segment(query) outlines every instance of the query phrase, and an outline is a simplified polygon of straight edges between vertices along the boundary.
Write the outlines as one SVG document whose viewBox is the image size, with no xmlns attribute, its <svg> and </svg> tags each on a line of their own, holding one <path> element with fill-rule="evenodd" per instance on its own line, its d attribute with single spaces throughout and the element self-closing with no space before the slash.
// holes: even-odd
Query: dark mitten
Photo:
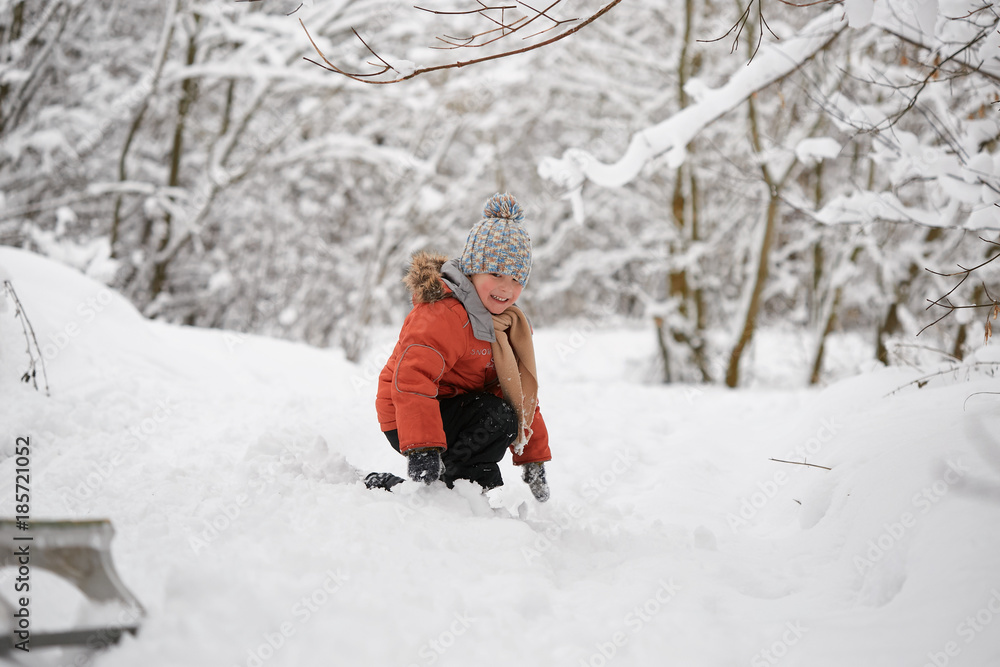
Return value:
<svg viewBox="0 0 1000 667">
<path fill-rule="evenodd" d="M 411 480 L 430 484 L 440 478 L 444 470 L 440 449 L 431 447 L 413 450 L 408 453 L 408 474 Z"/>
<path fill-rule="evenodd" d="M 372 472 L 366 476 L 364 481 L 365 485 L 368 489 L 383 489 L 389 491 L 398 484 L 405 482 L 402 478 L 388 472 Z"/>
<path fill-rule="evenodd" d="M 548 500 L 550 496 L 550 490 L 546 478 L 543 462 L 530 462 L 522 465 L 522 479 L 527 483 L 535 498 L 540 502 L 544 502 Z"/>
</svg>

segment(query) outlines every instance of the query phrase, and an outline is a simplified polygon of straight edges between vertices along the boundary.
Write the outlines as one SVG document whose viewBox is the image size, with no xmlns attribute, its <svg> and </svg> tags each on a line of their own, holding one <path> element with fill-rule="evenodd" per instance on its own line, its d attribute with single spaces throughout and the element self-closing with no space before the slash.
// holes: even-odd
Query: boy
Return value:
<svg viewBox="0 0 1000 667">
<path fill-rule="evenodd" d="M 405 280 L 415 305 L 403 324 L 396 347 L 380 375 L 376 402 L 379 424 L 393 448 L 408 457 L 408 477 L 429 484 L 441 478 L 450 488 L 456 479 L 468 479 L 489 490 L 503 484 L 498 463 L 509 448 L 535 498 L 543 502 L 550 497 L 543 464 L 551 458 L 546 427 L 537 406 L 537 384 L 530 325 L 515 304 L 528 278 L 531 260 L 530 239 L 522 226 L 523 212 L 512 195 L 496 194 L 487 201 L 482 218 L 471 230 L 461 257 L 448 261 L 442 256 L 420 253 L 414 256 Z M 371 473 L 366 479 L 367 487 L 388 489 L 404 480 L 388 473 Z"/>
</svg>

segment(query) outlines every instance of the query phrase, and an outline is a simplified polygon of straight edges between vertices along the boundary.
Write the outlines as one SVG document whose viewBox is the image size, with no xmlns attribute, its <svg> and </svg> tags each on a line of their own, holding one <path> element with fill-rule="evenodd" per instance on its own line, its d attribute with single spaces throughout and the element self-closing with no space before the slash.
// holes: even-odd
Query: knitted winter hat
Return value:
<svg viewBox="0 0 1000 667">
<path fill-rule="evenodd" d="M 512 276 L 523 286 L 527 283 L 531 265 L 531 240 L 523 226 L 523 210 L 512 195 L 497 193 L 488 200 L 483 211 L 483 219 L 474 225 L 468 236 L 460 261 L 460 269 L 467 275 L 479 273 L 495 273 Z"/>
</svg>

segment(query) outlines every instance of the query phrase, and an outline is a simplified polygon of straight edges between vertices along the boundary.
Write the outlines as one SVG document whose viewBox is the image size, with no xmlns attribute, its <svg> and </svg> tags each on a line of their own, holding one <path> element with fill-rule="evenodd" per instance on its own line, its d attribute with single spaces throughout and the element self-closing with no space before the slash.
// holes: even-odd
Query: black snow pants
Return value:
<svg viewBox="0 0 1000 667">
<path fill-rule="evenodd" d="M 438 400 L 448 449 L 441 454 L 446 469 L 442 478 L 450 488 L 456 479 L 467 479 L 487 489 L 502 486 L 503 480 L 498 463 L 516 438 L 518 425 L 515 411 L 505 400 L 487 392 L 461 394 L 460 396 Z M 398 430 L 384 432 L 394 450 L 400 451 Z"/>
</svg>

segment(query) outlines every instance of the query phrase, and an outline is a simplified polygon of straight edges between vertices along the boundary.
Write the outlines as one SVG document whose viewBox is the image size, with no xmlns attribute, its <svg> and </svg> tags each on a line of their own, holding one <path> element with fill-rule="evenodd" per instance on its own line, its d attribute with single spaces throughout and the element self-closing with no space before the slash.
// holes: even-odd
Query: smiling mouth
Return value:
<svg viewBox="0 0 1000 667">
<path fill-rule="evenodd" d="M 491 298 L 501 303 L 505 303 L 509 301 L 509 298 L 502 298 L 491 294 Z"/>
</svg>

